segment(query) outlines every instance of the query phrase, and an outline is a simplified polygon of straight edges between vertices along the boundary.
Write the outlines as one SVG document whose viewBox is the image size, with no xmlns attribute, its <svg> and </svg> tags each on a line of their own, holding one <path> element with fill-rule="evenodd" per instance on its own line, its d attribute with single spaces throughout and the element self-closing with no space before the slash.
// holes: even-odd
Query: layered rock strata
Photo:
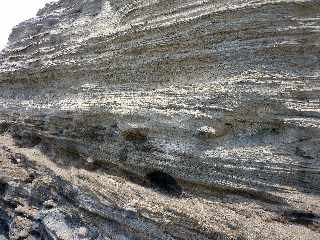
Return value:
<svg viewBox="0 0 320 240">
<path fill-rule="evenodd" d="M 17 25 L 10 35 L 8 47 L 0 53 L 0 128 L 2 148 L 0 175 L 1 210 L 0 215 L 0 232 L 5 238 L 80 239 L 271 239 L 319 239 L 320 209 L 320 99 L 320 2 L 315 0 L 242 0 L 196 1 L 128 0 L 124 1 L 102 0 L 60 0 L 41 9 L 36 17 Z"/>
</svg>

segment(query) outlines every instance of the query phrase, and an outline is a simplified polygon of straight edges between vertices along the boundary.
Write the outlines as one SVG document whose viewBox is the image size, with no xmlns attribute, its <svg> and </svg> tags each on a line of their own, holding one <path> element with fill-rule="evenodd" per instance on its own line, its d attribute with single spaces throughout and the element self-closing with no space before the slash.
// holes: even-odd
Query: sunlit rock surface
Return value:
<svg viewBox="0 0 320 240">
<path fill-rule="evenodd" d="M 60 0 L 41 9 L 36 17 L 17 25 L 11 33 L 8 47 L 0 53 L 0 141 L 2 145 L 0 153 L 0 239 L 272 239 L 320 239 L 320 2 L 316 0 L 217 0 L 170 0 Z"/>
</svg>

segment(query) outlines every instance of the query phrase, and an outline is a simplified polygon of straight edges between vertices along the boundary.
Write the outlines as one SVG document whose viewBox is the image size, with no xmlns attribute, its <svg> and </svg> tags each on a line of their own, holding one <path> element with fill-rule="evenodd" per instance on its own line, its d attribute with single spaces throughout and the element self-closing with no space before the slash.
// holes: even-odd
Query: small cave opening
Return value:
<svg viewBox="0 0 320 240">
<path fill-rule="evenodd" d="M 162 192 L 174 195 L 178 195 L 178 196 L 182 194 L 182 190 L 181 186 L 177 183 L 176 179 L 170 175 L 164 172 L 158 170 L 150 172 L 146 175 L 146 179 L 150 182 L 151 186 L 155 188 L 160 190 Z"/>
</svg>

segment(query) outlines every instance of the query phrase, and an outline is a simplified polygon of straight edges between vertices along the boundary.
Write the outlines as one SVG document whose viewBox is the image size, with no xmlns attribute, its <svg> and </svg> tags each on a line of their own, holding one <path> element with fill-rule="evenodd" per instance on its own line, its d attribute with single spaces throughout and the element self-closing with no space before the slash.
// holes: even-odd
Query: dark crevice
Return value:
<svg viewBox="0 0 320 240">
<path fill-rule="evenodd" d="M 159 189 L 162 193 L 163 192 L 175 195 L 181 195 L 182 193 L 182 189 L 177 182 L 174 177 L 164 172 L 160 171 L 152 171 L 146 175 L 146 179 L 151 183 L 152 187 Z"/>
<path fill-rule="evenodd" d="M 12 209 L 16 209 L 20 204 L 21 207 L 21 203 L 19 203 L 15 200 L 11 200 L 9 201 L 5 201 L 6 205 L 10 208 Z"/>
<path fill-rule="evenodd" d="M 19 216 L 23 218 L 27 219 L 31 221 L 34 221 L 36 219 L 34 217 L 25 213 L 21 212 L 19 212 L 15 211 L 15 216 Z"/>
<path fill-rule="evenodd" d="M 8 187 L 8 183 L 2 182 L 0 180 L 0 197 L 3 197 L 4 196 L 6 192 Z"/>
<path fill-rule="evenodd" d="M 7 237 L 8 237 L 9 233 L 9 222 L 3 219 L 0 219 L 0 236 L 3 235 Z"/>
<path fill-rule="evenodd" d="M 7 237 L 8 237 L 9 232 L 10 218 L 6 212 L 0 207 L 0 236 L 3 235 Z"/>
<path fill-rule="evenodd" d="M 36 176 L 32 173 L 31 174 L 30 173 L 28 177 L 25 181 L 25 183 L 29 183 L 30 184 L 35 180 Z"/>
<path fill-rule="evenodd" d="M 224 185 L 212 185 L 198 182 L 188 181 L 180 179 L 180 183 L 183 187 L 186 194 L 190 194 L 205 198 L 213 195 L 219 197 L 224 197 L 229 195 L 240 196 L 243 198 L 243 201 L 248 201 L 255 200 L 258 202 L 262 202 L 275 205 L 282 205 L 287 206 L 288 204 L 285 199 L 281 197 L 268 192 L 251 189 L 232 187 Z"/>
<path fill-rule="evenodd" d="M 34 223 L 33 228 L 30 233 L 34 238 L 44 240 L 53 240 L 53 237 L 47 232 L 46 228 L 43 223 L 40 219 L 37 219 Z"/>
<path fill-rule="evenodd" d="M 302 225 L 307 225 L 320 224 L 320 216 L 312 212 L 308 212 L 300 210 L 292 210 L 284 213 L 284 215 L 288 221 L 294 223 Z"/>
<path fill-rule="evenodd" d="M 304 150 L 298 147 L 296 147 L 295 153 L 296 155 L 305 159 L 314 159 L 313 157 L 308 155 Z"/>
<path fill-rule="evenodd" d="M 39 144 L 41 143 L 41 139 L 38 135 L 26 132 L 22 132 L 24 133 L 13 133 L 12 136 L 14 138 L 15 142 L 16 145 L 20 147 L 34 147 Z"/>
</svg>

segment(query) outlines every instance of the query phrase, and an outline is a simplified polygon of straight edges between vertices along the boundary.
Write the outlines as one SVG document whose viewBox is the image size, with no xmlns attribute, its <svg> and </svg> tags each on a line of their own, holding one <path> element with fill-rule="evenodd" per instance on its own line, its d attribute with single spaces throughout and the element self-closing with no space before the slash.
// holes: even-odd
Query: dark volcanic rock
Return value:
<svg viewBox="0 0 320 240">
<path fill-rule="evenodd" d="M 0 140 L 1 146 L 0 185 L 0 224 L 0 237 L 16 239 L 289 239 L 318 239 L 319 234 L 320 168 L 320 80 L 319 76 L 320 34 L 320 2 L 316 0 L 198 0 L 173 1 L 155 0 L 122 1 L 106 0 L 62 0 L 46 5 L 35 17 L 16 26 L 11 33 L 8 47 L 0 53 Z"/>
</svg>

